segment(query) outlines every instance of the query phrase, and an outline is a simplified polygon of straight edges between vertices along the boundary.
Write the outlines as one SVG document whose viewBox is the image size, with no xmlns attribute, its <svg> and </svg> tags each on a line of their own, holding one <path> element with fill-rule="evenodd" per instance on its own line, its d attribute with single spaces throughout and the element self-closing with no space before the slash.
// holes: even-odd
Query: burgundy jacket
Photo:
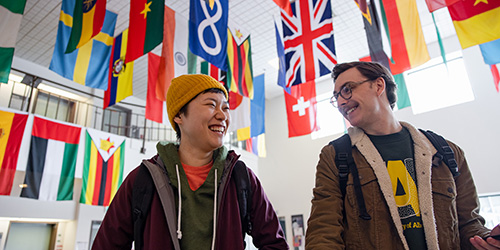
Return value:
<svg viewBox="0 0 500 250">
<path fill-rule="evenodd" d="M 156 187 L 156 191 L 153 196 L 150 212 L 147 215 L 144 233 L 144 250 L 151 249 L 173 249 L 180 250 L 179 242 L 176 236 L 177 215 L 174 192 L 160 158 L 156 155 L 149 160 L 143 161 L 153 177 Z M 133 224 L 131 203 L 133 185 L 139 169 L 137 166 L 125 179 L 115 196 L 106 214 L 92 246 L 92 250 L 131 249 L 133 240 Z M 239 157 L 234 151 L 229 151 L 219 187 L 216 236 L 215 249 L 221 250 L 225 249 L 229 250 L 244 249 L 241 224 L 235 182 L 230 178 L 234 166 Z M 266 196 L 259 180 L 252 171 L 248 168 L 253 195 L 251 216 L 253 244 L 260 249 L 289 249 L 276 214 L 271 204 Z M 161 198 L 158 192 L 162 193 Z"/>
</svg>

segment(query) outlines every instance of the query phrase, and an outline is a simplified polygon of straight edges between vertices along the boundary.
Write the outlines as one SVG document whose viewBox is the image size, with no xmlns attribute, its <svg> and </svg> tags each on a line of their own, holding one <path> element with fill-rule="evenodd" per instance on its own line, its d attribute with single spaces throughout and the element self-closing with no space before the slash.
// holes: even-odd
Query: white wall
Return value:
<svg viewBox="0 0 500 250">
<path fill-rule="evenodd" d="M 463 51 L 463 55 L 469 77 L 475 96 L 475 101 L 470 102 L 417 115 L 413 115 L 410 107 L 396 112 L 398 119 L 410 122 L 418 127 L 432 130 L 442 135 L 461 146 L 465 153 L 477 187 L 478 193 L 496 193 L 500 192 L 497 178 L 500 174 L 500 162 L 497 158 L 500 146 L 500 94 L 496 92 L 489 67 L 484 64 L 479 48 L 476 46 Z M 284 97 L 281 96 L 266 102 L 266 120 L 267 158 L 259 158 L 259 164 L 260 176 L 267 193 L 279 215 L 286 217 L 288 243 L 292 245 L 291 220 L 291 215 L 304 214 L 304 223 L 308 220 L 315 177 L 316 166 L 321 148 L 330 141 L 340 136 L 340 134 L 315 140 L 311 140 L 309 135 L 296 138 L 288 138 L 287 121 Z M 323 82 L 317 86 L 317 94 L 325 93 L 325 85 Z M 332 92 L 333 88 L 332 80 L 328 80 L 329 86 L 327 91 Z"/>
</svg>

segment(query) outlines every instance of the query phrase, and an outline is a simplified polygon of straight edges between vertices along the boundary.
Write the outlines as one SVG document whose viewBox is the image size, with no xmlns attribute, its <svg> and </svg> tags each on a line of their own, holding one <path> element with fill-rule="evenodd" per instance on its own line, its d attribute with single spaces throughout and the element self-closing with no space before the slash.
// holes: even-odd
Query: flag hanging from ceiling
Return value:
<svg viewBox="0 0 500 250">
<path fill-rule="evenodd" d="M 105 17 L 106 11 L 106 0 L 75 0 L 74 3 L 72 27 L 65 53 L 70 53 L 77 49 L 81 47 L 88 42 L 94 37 L 99 34 L 103 25 Z"/>
<path fill-rule="evenodd" d="M 64 0 L 62 3 L 57 35 L 56 42 L 54 49 L 52 58 L 49 69 L 62 76 L 75 82 L 92 88 L 96 88 L 104 90 L 108 89 L 109 62 L 112 48 L 114 32 L 117 18 L 117 14 L 110 11 L 106 11 L 104 22 L 100 33 L 93 38 L 87 43 L 78 49 L 70 53 L 65 54 L 66 44 L 68 43 L 70 34 L 72 29 L 72 14 L 74 1 Z"/>
<path fill-rule="evenodd" d="M 500 80 L 500 73 L 496 65 L 497 64 L 492 64 L 494 65 L 490 65 L 490 69 L 492 73 L 493 78 L 495 87 L 497 92 L 500 92 L 500 86 L 499 88 Z"/>
<path fill-rule="evenodd" d="M 158 100 L 166 101 L 166 96 L 171 80 L 175 77 L 188 73 L 188 20 L 165 5 L 164 28 L 164 34 L 162 51 L 156 85 L 156 95 Z"/>
<path fill-rule="evenodd" d="M 85 143 L 85 151 L 82 182 L 82 190 L 80 198 L 80 203 L 90 205 L 109 206 L 113 198 L 122 182 L 124 165 L 125 145 L 125 137 L 107 133 L 97 130 L 87 128 Z"/>
<path fill-rule="evenodd" d="M 259 136 L 250 138 L 251 139 L 246 140 L 246 150 L 260 157 L 265 157 L 267 156 L 265 144 L 265 134 L 260 134 Z"/>
<path fill-rule="evenodd" d="M 229 129 L 230 132 L 245 128 L 250 127 L 251 123 L 251 119 L 250 115 L 251 109 L 250 99 L 239 94 L 231 91 L 229 91 L 229 101 L 228 99 L 230 109 L 231 123 Z"/>
<path fill-rule="evenodd" d="M 103 107 L 104 109 L 117 103 L 129 96 L 133 95 L 133 88 L 132 84 L 133 74 L 134 62 L 124 63 L 126 55 L 127 47 L 131 45 L 127 43 L 128 28 L 114 39 L 109 67 L 108 82 L 108 88 L 105 92 L 103 102 Z"/>
<path fill-rule="evenodd" d="M 330 73 L 332 68 L 337 62 L 334 43 L 334 37 L 332 21 L 332 13 L 330 1 L 298 0 L 291 4 L 294 15 L 289 17 L 284 11 L 281 11 L 281 16 L 283 31 L 283 36 L 286 70 L 286 87 L 289 87 L 310 81 Z"/>
<path fill-rule="evenodd" d="M 228 29 L 228 42 L 227 46 L 228 66 L 228 85 L 231 91 L 236 92 L 243 96 L 253 99 L 254 95 L 253 84 L 253 72 L 250 39 L 250 34 L 241 29 L 238 25 L 230 22 Z"/>
<path fill-rule="evenodd" d="M 500 38 L 500 1 L 496 0 L 492 1 L 482 0 L 463 0 L 447 7 L 448 9 L 454 25 L 459 40 L 463 49 L 476 45 L 492 41 Z"/>
<path fill-rule="evenodd" d="M 500 39 L 498 39 L 493 41 L 479 45 L 484 61 L 486 64 L 491 65 L 500 63 Z"/>
<path fill-rule="evenodd" d="M 170 124 L 168 121 L 166 106 L 166 101 L 160 100 L 157 97 L 156 93 L 157 87 L 158 73 L 160 65 L 161 57 L 149 51 L 148 56 L 148 79 L 146 104 L 145 113 L 146 119 L 157 122 L 157 123 Z"/>
<path fill-rule="evenodd" d="M 293 137 L 305 135 L 315 131 L 319 130 L 316 120 L 316 114 L 317 108 L 315 83 L 314 81 L 310 81 L 291 88 L 291 95 L 284 91 L 288 124 L 289 137 Z"/>
<path fill-rule="evenodd" d="M 278 75 L 277 84 L 283 88 L 286 92 L 290 94 L 290 87 L 287 87 L 286 80 L 286 68 L 285 57 L 284 44 L 282 39 L 283 35 L 283 28 L 281 20 L 281 17 L 274 16 L 275 31 L 275 35 L 277 44 L 276 46 L 278 59 Z"/>
<path fill-rule="evenodd" d="M 207 1 L 203 0 L 190 0 L 189 29 L 189 47 L 190 51 L 224 71 L 227 71 L 227 35 L 228 17 L 228 0 Z"/>
<path fill-rule="evenodd" d="M 7 83 L 11 68 L 12 61 L 14 53 L 14 50 L 18 32 L 21 22 L 26 3 L 26 0 L 0 0 L 0 31 L 2 35 L 0 37 L 0 83 Z"/>
<path fill-rule="evenodd" d="M 223 84 L 226 88 L 227 89 L 229 89 L 227 85 L 227 74 L 226 72 L 221 70 L 214 65 L 206 61 L 202 61 L 200 64 L 200 73 L 202 74 L 209 75 Z"/>
<path fill-rule="evenodd" d="M 238 141 L 250 139 L 252 137 L 256 137 L 261 134 L 265 132 L 265 75 L 261 74 L 253 79 L 254 85 L 254 89 L 255 93 L 254 98 L 250 100 L 250 126 L 248 127 L 241 128 L 237 130 L 237 137 Z"/>
<path fill-rule="evenodd" d="M 388 26 L 388 31 L 390 35 L 391 53 L 392 53 L 391 72 L 394 74 L 400 74 L 407 70 L 418 66 L 428 61 L 430 58 L 425 41 L 421 25 L 416 3 L 415 1 L 403 0 L 382 0 L 380 9 L 386 10 L 385 11 L 381 18 L 385 18 Z"/>
<path fill-rule="evenodd" d="M 293 14 L 290 2 L 290 0 L 273 0 L 275 4 L 279 6 L 288 16 L 292 16 Z"/>
<path fill-rule="evenodd" d="M 52 201 L 59 200 L 72 200 L 73 196 L 73 191 L 76 161 L 80 136 L 81 128 L 68 123 L 64 123 L 35 116 L 33 124 L 30 151 L 28 156 L 28 160 L 24 182 L 27 186 L 21 191 L 21 197 Z"/>
<path fill-rule="evenodd" d="M 125 63 L 128 63 L 136 59 L 152 50 L 161 43 L 163 38 L 164 9 L 164 0 L 130 0 L 129 27 L 129 31 L 128 41 L 129 45 L 127 48 Z"/>
<path fill-rule="evenodd" d="M 17 162 L 20 148 L 26 124 L 28 117 L 28 113 L 17 113 L 0 110 L 0 195 L 10 195 L 17 166 Z"/>
<path fill-rule="evenodd" d="M 427 6 L 429 10 L 429 12 L 434 12 L 434 11 L 451 5 L 461 0 L 425 0 Z"/>
<path fill-rule="evenodd" d="M 384 44 L 382 38 L 381 28 L 378 16 L 378 14 L 373 2 L 367 3 L 367 0 L 356 0 L 356 4 L 357 4 L 362 14 L 365 30 L 367 38 L 370 56 L 371 61 L 379 62 L 380 63 L 389 69 L 390 69 L 389 61 L 388 57 L 385 52 L 384 48 Z"/>
</svg>

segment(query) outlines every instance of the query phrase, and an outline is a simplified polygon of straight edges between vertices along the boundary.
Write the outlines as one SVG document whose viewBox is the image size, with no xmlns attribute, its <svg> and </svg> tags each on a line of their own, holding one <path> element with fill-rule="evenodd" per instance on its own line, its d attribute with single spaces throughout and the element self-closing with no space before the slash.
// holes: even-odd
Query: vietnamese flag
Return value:
<svg viewBox="0 0 500 250">
<path fill-rule="evenodd" d="M 20 148 L 26 123 L 28 118 L 28 114 L 22 114 L 9 112 L 0 110 L 0 195 L 10 195 L 13 181 L 16 170 L 17 162 Z"/>
<path fill-rule="evenodd" d="M 481 44 L 495 40 L 500 39 L 500 0 L 462 0 L 448 7 L 459 40 L 463 49 L 479 44 Z"/>
<path fill-rule="evenodd" d="M 127 52 L 126 51 L 125 63 L 131 62 L 152 50 L 163 41 L 164 8 L 164 0 L 131 0 L 129 18 L 129 30 Z"/>
</svg>

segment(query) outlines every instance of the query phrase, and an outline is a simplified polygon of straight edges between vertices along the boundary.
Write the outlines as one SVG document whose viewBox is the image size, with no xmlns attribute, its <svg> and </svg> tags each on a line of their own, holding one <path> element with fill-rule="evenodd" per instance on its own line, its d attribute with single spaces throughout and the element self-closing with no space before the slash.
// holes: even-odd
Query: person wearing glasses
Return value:
<svg viewBox="0 0 500 250">
<path fill-rule="evenodd" d="M 454 178 L 448 167 L 443 163 L 436 167 L 432 166 L 432 158 L 436 151 L 432 143 L 416 128 L 411 124 L 397 120 L 393 110 L 397 99 L 395 82 L 389 70 L 380 64 L 373 62 L 350 62 L 336 65 L 333 69 L 334 90 L 331 102 L 352 125 L 348 131 L 352 147 L 352 154 L 357 170 L 364 203 L 363 207 L 353 184 L 353 173 L 348 174 L 345 196 L 342 192 L 338 168 L 335 164 L 335 147 L 329 144 L 322 149 L 317 166 L 316 179 L 306 237 L 306 248 L 311 250 L 334 249 L 471 249 L 500 249 L 500 241 L 490 237 L 490 230 L 484 227 L 484 220 L 479 214 L 479 202 L 474 183 L 463 152 L 458 146 L 447 140 L 454 152 L 460 175 Z"/>
</svg>

